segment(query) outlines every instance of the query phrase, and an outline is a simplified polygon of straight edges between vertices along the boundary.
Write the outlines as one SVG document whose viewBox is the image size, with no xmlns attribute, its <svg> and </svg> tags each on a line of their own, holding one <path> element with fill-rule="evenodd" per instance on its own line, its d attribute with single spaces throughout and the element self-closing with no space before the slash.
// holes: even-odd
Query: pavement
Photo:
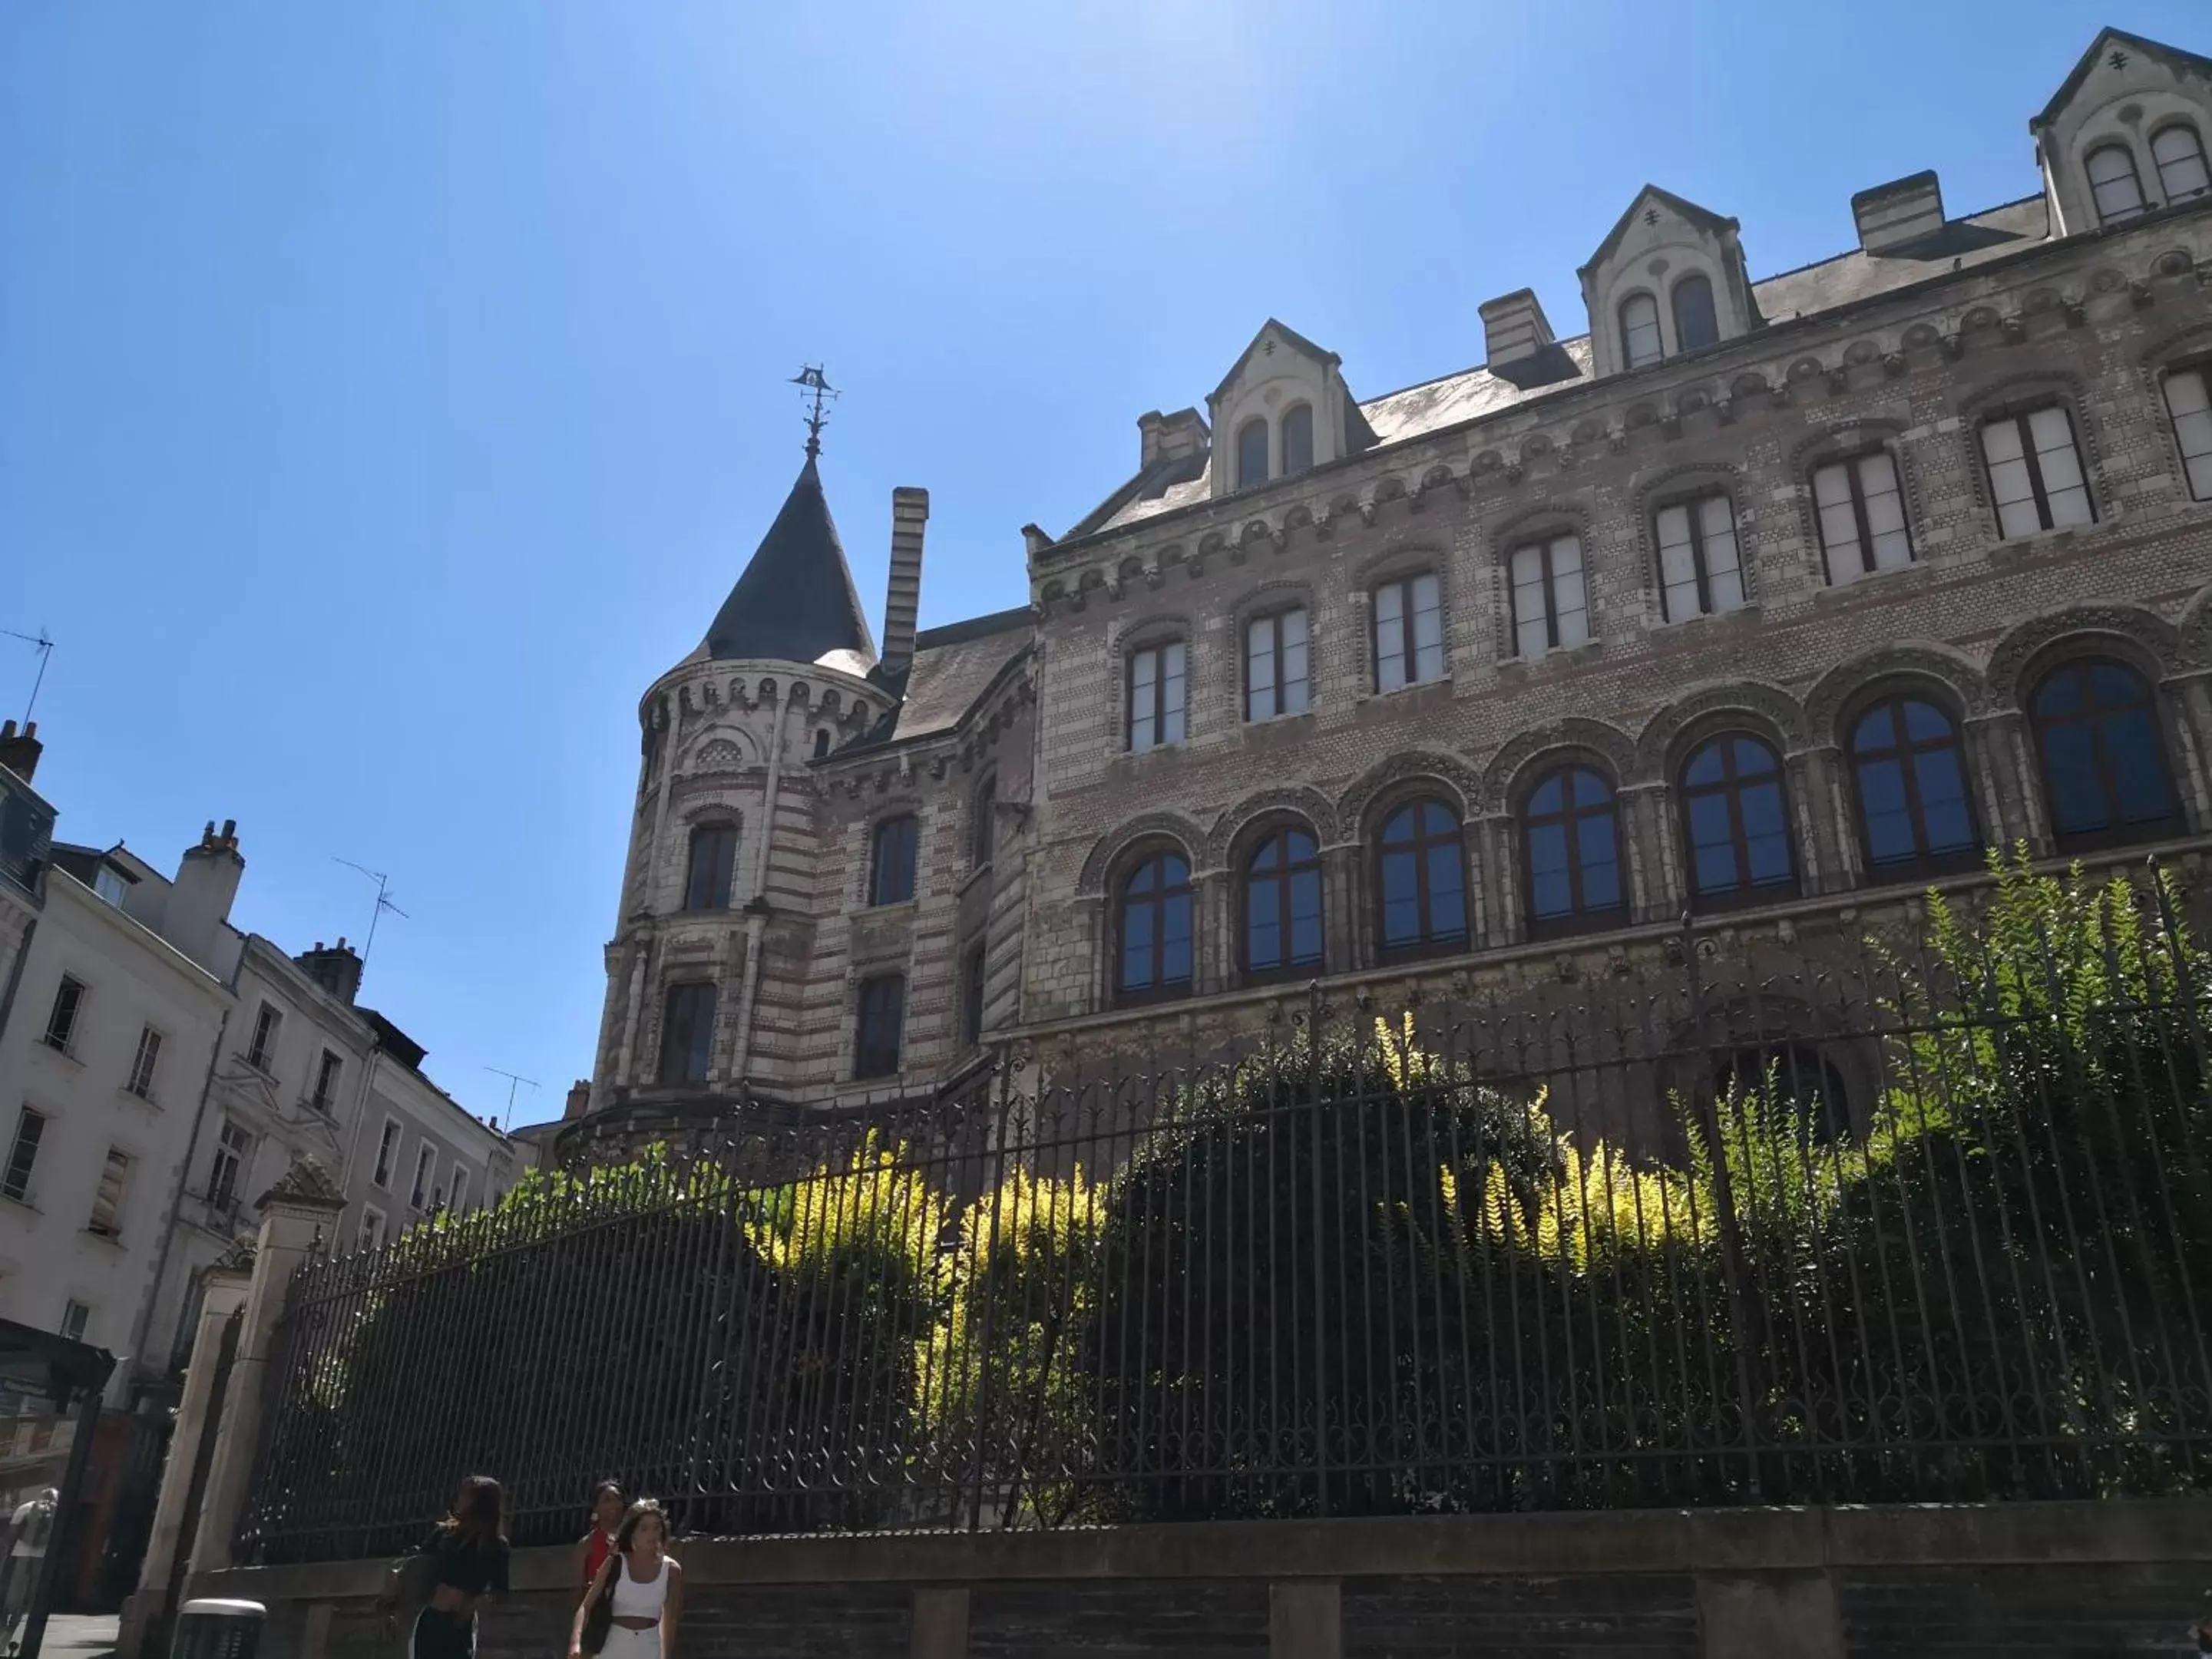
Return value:
<svg viewBox="0 0 2212 1659">
<path fill-rule="evenodd" d="M 116 1644 L 118 1620 L 114 1615 L 97 1616 L 57 1614 L 50 1617 L 42 1646 L 41 1659 L 98 1659 L 112 1653 Z"/>
</svg>

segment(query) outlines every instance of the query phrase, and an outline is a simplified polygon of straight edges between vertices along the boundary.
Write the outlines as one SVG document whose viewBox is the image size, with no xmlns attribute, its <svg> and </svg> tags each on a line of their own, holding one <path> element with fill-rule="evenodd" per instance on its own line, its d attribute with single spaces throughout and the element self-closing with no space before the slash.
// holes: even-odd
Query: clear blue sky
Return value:
<svg viewBox="0 0 2212 1659">
<path fill-rule="evenodd" d="M 635 776 L 638 696 L 697 641 L 800 462 L 793 372 L 818 358 L 846 392 L 828 438 L 824 478 L 864 595 L 878 616 L 892 486 L 931 489 L 925 625 L 1023 602 L 1021 524 L 1061 531 L 1133 468 L 1139 412 L 1198 404 L 1270 313 L 1337 352 L 1363 398 L 1480 362 L 1481 300 L 1531 284 L 1563 335 L 1583 326 L 1573 272 L 1646 178 L 1739 219 L 1755 276 L 1850 246 L 1852 191 L 1932 166 L 1954 215 L 2035 191 L 2027 123 L 2104 22 L 2212 52 L 2205 0 L 1811 5 L 1130 0 L 889 6 L 619 0 L 13 1 L 0 6 L 0 626 L 58 639 L 37 712 L 50 747 L 38 779 L 73 841 L 121 840 L 165 868 L 208 817 L 236 817 L 250 867 L 235 919 L 292 948 L 366 929 L 372 892 L 334 854 L 388 870 L 410 919 L 385 924 L 363 993 L 428 1047 L 432 1074 L 479 1113 L 505 1108 L 498 1065 L 542 1080 L 518 1117 L 548 1117 L 592 1060 Z M 0 713 L 20 714 L 32 658 L 0 639 Z"/>
</svg>

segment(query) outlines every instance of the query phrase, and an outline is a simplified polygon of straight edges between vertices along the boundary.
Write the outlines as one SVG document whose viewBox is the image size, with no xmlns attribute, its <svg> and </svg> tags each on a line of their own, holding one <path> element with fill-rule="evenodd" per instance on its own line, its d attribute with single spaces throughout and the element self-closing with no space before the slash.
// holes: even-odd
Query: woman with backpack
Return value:
<svg viewBox="0 0 2212 1659">
<path fill-rule="evenodd" d="M 573 1622 L 569 1659 L 672 1659 L 682 1607 L 682 1571 L 676 1560 L 667 1553 L 668 1522 L 658 1503 L 642 1498 L 630 1506 L 617 1534 L 613 1552 L 599 1571 Z"/>
<path fill-rule="evenodd" d="M 420 1595 L 420 1610 L 414 1619 L 410 1644 L 410 1659 L 473 1659 L 478 1609 L 507 1594 L 510 1546 L 505 1534 L 502 1489 L 496 1480 L 477 1474 L 463 1481 L 450 1512 L 415 1553 L 394 1565 L 394 1581 L 408 1581 Z"/>
</svg>

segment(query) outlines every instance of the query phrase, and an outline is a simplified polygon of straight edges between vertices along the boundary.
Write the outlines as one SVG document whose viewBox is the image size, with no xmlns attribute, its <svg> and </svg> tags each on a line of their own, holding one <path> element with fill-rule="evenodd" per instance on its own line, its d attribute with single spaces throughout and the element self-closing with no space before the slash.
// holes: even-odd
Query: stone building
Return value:
<svg viewBox="0 0 2212 1659">
<path fill-rule="evenodd" d="M 1270 319 L 1199 409 L 1143 415 L 1134 471 L 1059 537 L 1027 527 L 1028 608 L 917 634 L 925 495 L 896 492 L 883 649 L 877 652 L 844 564 L 815 454 L 703 641 L 645 695 L 639 788 L 594 1078 L 559 1143 L 564 1159 L 754 1108 L 864 1109 L 962 1091 L 995 1050 L 1034 1055 L 1042 1073 L 1161 1041 L 1234 1047 L 1279 1017 L 1287 990 L 1395 1003 L 1488 1002 L 1633 973 L 1697 916 L 1715 977 L 1743 984 L 1846 951 L 1941 878 L 1974 882 L 1984 848 L 2023 843 L 2039 858 L 2169 856 L 2193 870 L 2212 823 L 2212 59 L 2106 29 L 2029 124 L 2041 178 L 2023 199 L 1952 218 L 1932 173 L 1871 187 L 1851 200 L 1858 246 L 1816 265 L 1754 278 L 1738 220 L 1650 185 L 1627 204 L 1579 271 L 1588 330 L 1561 338 L 1528 289 L 1483 303 L 1484 365 L 1363 398 L 1335 353 Z"/>
</svg>

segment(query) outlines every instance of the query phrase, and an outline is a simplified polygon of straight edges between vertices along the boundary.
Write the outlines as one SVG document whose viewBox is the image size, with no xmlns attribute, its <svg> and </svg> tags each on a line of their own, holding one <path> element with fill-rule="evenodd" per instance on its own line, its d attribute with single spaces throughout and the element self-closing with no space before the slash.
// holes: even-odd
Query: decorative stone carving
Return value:
<svg viewBox="0 0 2212 1659">
<path fill-rule="evenodd" d="M 1798 702 L 1781 688 L 1753 682 L 1708 685 L 1683 696 L 1655 714 L 1638 737 L 1636 776 L 1642 781 L 1663 781 L 1671 770 L 1672 750 L 1685 729 L 1711 716 L 1729 713 L 1747 714 L 1778 736 L 1786 750 L 1798 750 L 1808 746 L 1807 722 Z"/>
<path fill-rule="evenodd" d="M 1843 707 L 1877 683 L 1893 678 L 1919 678 L 1936 681 L 1951 690 L 1968 716 L 1987 714 L 1991 707 L 1988 684 L 1982 673 L 1963 655 L 1937 644 L 1898 646 L 1838 665 L 1822 675 L 1803 698 L 1804 721 L 1810 742 L 1843 744 L 1844 735 L 1837 727 Z"/>
<path fill-rule="evenodd" d="M 2136 606 L 2073 607 L 2029 620 L 2005 634 L 1992 652 L 1984 674 L 1990 695 L 2000 706 L 2019 706 L 2024 688 L 2019 684 L 2023 671 L 2045 648 L 2069 636 L 2100 635 L 2119 637 L 2148 655 L 2162 672 L 2174 661 L 2179 643 L 2177 629 L 2153 612 Z"/>
<path fill-rule="evenodd" d="M 1409 751 L 1387 758 L 1360 776 L 1340 798 L 1337 810 L 1339 824 L 1358 828 L 1377 796 L 1414 780 L 1429 779 L 1443 782 L 1458 795 L 1462 815 L 1473 815 L 1482 788 L 1482 778 L 1472 767 L 1457 757 L 1438 751 Z"/>
<path fill-rule="evenodd" d="M 1636 770 L 1638 748 L 1634 738 L 1607 722 L 1579 717 L 1571 717 L 1515 737 L 1497 751 L 1484 770 L 1475 810 L 1486 817 L 1507 811 L 1520 780 L 1538 763 L 1579 753 L 1596 756 L 1618 784 Z"/>
<path fill-rule="evenodd" d="M 1094 897 L 1103 893 L 1106 872 L 1128 849 L 1146 840 L 1163 839 L 1177 842 L 1196 871 L 1203 863 L 1201 854 L 1209 840 L 1205 832 L 1188 817 L 1177 812 L 1164 811 L 1143 814 L 1119 826 L 1098 840 L 1085 860 L 1078 880 L 1078 894 Z"/>
<path fill-rule="evenodd" d="M 1250 794 L 1221 814 L 1205 842 L 1205 865 L 1212 869 L 1227 865 L 1231 848 L 1241 832 L 1264 818 L 1288 813 L 1307 821 L 1322 846 L 1334 844 L 1339 839 L 1336 808 L 1320 791 L 1300 785 Z"/>
</svg>

